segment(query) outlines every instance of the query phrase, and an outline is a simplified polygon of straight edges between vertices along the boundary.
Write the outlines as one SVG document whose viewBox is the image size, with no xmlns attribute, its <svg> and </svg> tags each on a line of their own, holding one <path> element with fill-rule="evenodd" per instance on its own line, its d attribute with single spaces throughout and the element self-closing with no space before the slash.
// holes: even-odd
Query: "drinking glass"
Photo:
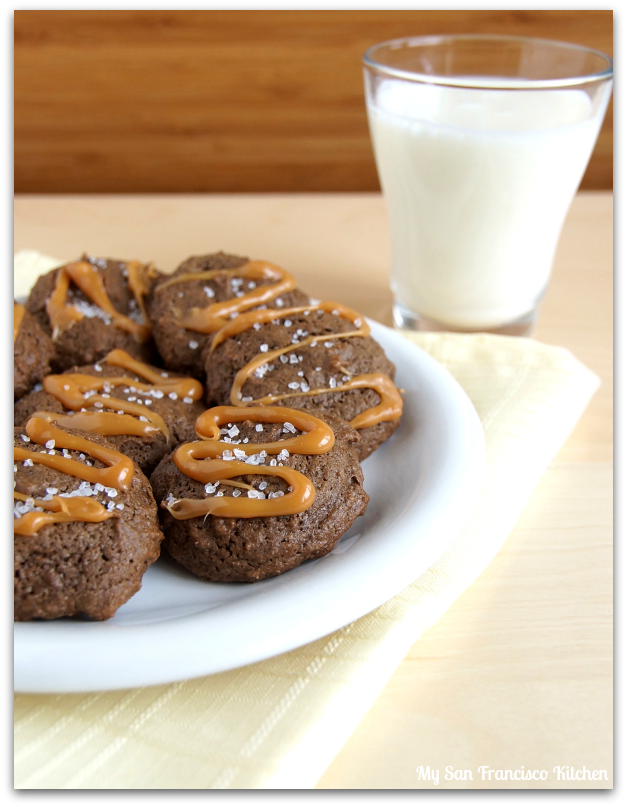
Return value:
<svg viewBox="0 0 627 807">
<path fill-rule="evenodd" d="M 397 327 L 425 330 L 487 331 L 521 335 L 531 333 L 547 285 L 562 225 L 592 153 L 612 91 L 612 61 L 605 53 L 566 43 L 516 37 L 464 35 L 400 39 L 375 45 L 364 54 L 364 77 L 369 124 L 379 176 L 387 208 L 391 235 L 391 285 L 394 296 L 394 319 Z"/>
</svg>

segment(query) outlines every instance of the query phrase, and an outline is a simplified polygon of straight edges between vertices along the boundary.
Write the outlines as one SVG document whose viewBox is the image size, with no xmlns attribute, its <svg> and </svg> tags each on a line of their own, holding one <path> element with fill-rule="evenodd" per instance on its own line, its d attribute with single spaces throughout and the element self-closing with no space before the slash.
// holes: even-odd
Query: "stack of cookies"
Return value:
<svg viewBox="0 0 627 807">
<path fill-rule="evenodd" d="M 368 504 L 360 463 L 390 437 L 399 424 L 403 402 L 394 382 L 394 369 L 361 315 L 334 301 L 313 302 L 286 270 L 265 261 L 220 253 L 188 258 L 169 276 L 147 263 L 85 257 L 40 276 L 23 306 L 15 303 L 15 620 L 77 616 L 106 620 L 139 589 L 143 573 L 159 556 L 161 546 L 193 574 L 207 581 L 253 582 L 284 573 L 307 560 L 327 555 Z"/>
</svg>

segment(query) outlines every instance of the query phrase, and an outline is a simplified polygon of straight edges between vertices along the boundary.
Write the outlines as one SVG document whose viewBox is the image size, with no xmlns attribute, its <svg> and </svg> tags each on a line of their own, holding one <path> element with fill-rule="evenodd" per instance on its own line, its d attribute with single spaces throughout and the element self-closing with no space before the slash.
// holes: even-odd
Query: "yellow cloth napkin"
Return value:
<svg viewBox="0 0 627 807">
<path fill-rule="evenodd" d="M 461 534 L 435 564 L 403 592 L 373 612 L 329 636 L 281 656 L 229 672 L 174 684 L 123 691 L 64 695 L 17 695 L 15 701 L 15 788 L 310 788 L 314 785 L 365 714 L 413 643 L 436 621 L 487 566 L 510 533 L 541 474 L 570 433 L 600 381 L 567 351 L 530 340 L 487 335 L 405 334 L 447 368 L 463 386 L 480 415 L 487 441 L 487 476 L 475 511 Z"/>
</svg>

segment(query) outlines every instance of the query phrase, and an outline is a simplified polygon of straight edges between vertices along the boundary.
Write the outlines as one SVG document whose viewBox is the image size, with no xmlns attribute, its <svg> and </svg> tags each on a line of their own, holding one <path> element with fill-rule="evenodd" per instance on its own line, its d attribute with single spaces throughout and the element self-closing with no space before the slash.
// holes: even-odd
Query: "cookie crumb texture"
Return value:
<svg viewBox="0 0 627 807">
<path fill-rule="evenodd" d="M 333 427 L 336 441 L 332 451 L 319 456 L 291 454 L 284 464 L 301 472 L 314 483 L 317 498 L 309 509 L 296 515 L 246 519 L 211 517 L 176 521 L 164 508 L 160 510 L 165 536 L 164 548 L 180 563 L 200 578 L 217 582 L 253 582 L 282 574 L 310 559 L 322 557 L 332 551 L 340 538 L 365 511 L 369 498 L 363 487 L 363 474 L 353 444 L 359 438 L 355 430 L 339 418 L 327 413 L 312 412 Z M 161 462 L 151 478 L 157 502 L 164 500 L 171 494 L 175 498 L 204 498 L 208 495 L 233 496 L 234 488 L 221 484 L 209 495 L 202 484 L 184 475 L 176 466 L 171 455 Z M 293 436 L 291 432 L 283 430 L 281 424 L 264 424 L 261 433 L 251 420 L 239 424 L 238 439 L 262 443 L 286 439 Z M 267 498 L 285 491 L 285 483 L 277 478 L 252 473 L 238 478 L 258 490 Z"/>
<path fill-rule="evenodd" d="M 14 345 L 14 400 L 18 400 L 26 394 L 49 373 L 55 358 L 55 352 L 54 345 L 50 337 L 40 325 L 35 317 L 26 309 Z"/>
<path fill-rule="evenodd" d="M 32 536 L 15 535 L 14 554 L 15 585 L 14 590 L 14 620 L 19 621 L 76 616 L 85 616 L 95 620 L 107 620 L 141 588 L 142 575 L 159 556 L 163 535 L 159 526 L 155 501 L 148 481 L 137 467 L 129 490 L 119 492 L 113 501 L 124 509 L 116 508 L 117 516 L 98 523 L 72 522 L 45 526 Z M 26 468 L 18 461 L 15 477 L 17 491 L 37 499 L 46 497 L 46 490 L 53 489 L 65 494 L 78 488 L 81 480 L 36 463 Z M 79 430 L 66 430 L 71 433 L 109 447 L 113 447 L 107 440 Z M 25 446 L 20 436 L 24 430 L 17 428 L 15 432 L 15 445 Z M 93 467 L 105 467 L 103 463 L 93 459 Z M 106 500 L 106 493 L 99 493 L 97 497 Z M 77 460 L 76 452 L 68 452 Z"/>
</svg>

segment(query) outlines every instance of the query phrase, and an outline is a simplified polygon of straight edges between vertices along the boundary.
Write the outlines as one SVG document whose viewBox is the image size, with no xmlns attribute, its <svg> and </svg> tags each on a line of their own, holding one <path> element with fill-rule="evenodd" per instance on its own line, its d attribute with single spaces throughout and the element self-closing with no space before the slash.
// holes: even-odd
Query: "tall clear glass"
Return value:
<svg viewBox="0 0 627 807">
<path fill-rule="evenodd" d="M 490 331 L 526 335 L 533 328 L 539 304 L 547 286 L 562 225 L 592 153 L 612 92 L 612 61 L 607 55 L 579 46 L 543 40 L 494 36 L 444 36 L 395 40 L 371 47 L 364 56 L 365 89 L 371 136 L 390 223 L 392 256 L 391 284 L 395 299 L 394 314 L 396 327 L 430 330 Z"/>
</svg>

